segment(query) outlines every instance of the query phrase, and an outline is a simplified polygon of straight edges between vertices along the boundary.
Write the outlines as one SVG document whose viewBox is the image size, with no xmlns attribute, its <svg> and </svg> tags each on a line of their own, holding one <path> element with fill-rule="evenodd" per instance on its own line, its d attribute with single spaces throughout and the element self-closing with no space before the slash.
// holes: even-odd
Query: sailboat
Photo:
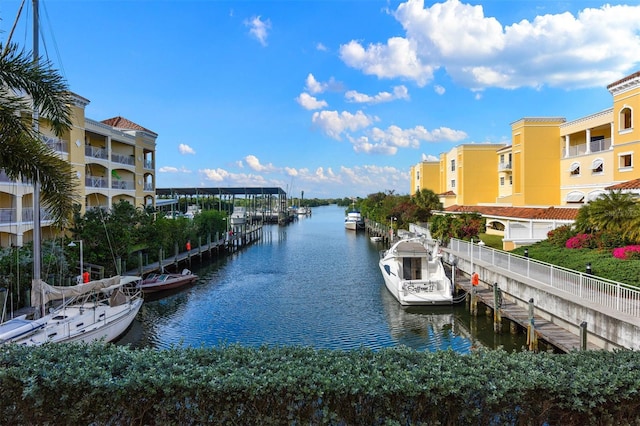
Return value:
<svg viewBox="0 0 640 426">
<path fill-rule="evenodd" d="M 33 231 L 34 248 L 33 255 L 33 276 L 31 294 L 31 305 L 37 308 L 35 318 L 31 319 L 24 315 L 13 318 L 0 324 L 0 344 L 13 343 L 36 346 L 46 343 L 71 342 L 75 341 L 88 343 L 96 340 L 113 341 L 127 329 L 137 314 L 143 302 L 140 277 L 119 276 L 66 287 L 48 285 L 41 278 L 41 247 L 40 184 L 35 179 L 33 199 L 34 204 Z M 33 53 L 34 63 L 39 59 L 38 44 L 38 0 L 33 0 L 34 16 L 34 44 Z M 33 110 L 34 129 L 38 132 L 39 111 Z"/>
</svg>

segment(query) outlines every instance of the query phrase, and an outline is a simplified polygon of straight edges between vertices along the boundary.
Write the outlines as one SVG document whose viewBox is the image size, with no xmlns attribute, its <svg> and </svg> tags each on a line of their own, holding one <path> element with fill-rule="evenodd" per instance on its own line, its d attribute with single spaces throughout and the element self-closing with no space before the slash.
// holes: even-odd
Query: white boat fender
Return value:
<svg viewBox="0 0 640 426">
<path fill-rule="evenodd" d="M 185 268 L 184 270 L 183 268 L 182 275 L 190 275 L 193 273 L 190 270 Z"/>
</svg>

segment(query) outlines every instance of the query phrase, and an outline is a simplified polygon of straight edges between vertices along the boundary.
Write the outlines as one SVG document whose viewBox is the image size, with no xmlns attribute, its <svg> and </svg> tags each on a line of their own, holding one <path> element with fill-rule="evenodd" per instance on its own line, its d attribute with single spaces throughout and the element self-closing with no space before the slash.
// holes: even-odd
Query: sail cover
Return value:
<svg viewBox="0 0 640 426">
<path fill-rule="evenodd" d="M 113 277 L 92 281 L 87 283 L 70 286 L 53 286 L 49 285 L 42 280 L 33 280 L 31 294 L 31 303 L 33 307 L 37 307 L 54 300 L 59 300 L 79 296 L 87 293 L 99 291 L 106 288 L 119 285 L 122 278 L 118 275 Z"/>
</svg>

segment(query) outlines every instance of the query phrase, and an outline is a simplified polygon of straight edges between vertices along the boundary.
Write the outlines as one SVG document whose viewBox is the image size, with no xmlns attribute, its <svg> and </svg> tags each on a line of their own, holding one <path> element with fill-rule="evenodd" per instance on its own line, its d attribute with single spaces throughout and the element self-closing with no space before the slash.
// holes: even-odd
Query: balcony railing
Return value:
<svg viewBox="0 0 640 426">
<path fill-rule="evenodd" d="M 605 139 L 595 140 L 589 142 L 590 153 L 595 153 L 608 150 L 611 148 L 611 141 L 610 137 Z M 564 158 L 584 155 L 587 153 L 587 144 L 586 143 L 582 144 L 569 146 L 568 156 Z M 563 156 L 565 151 L 563 147 Z"/>
<path fill-rule="evenodd" d="M 90 146 L 85 146 L 85 156 L 91 157 L 94 158 L 107 160 L 108 158 L 107 152 L 106 148 L 101 148 Z"/>
<path fill-rule="evenodd" d="M 502 162 L 500 163 L 499 164 L 499 171 L 511 170 L 512 168 L 512 166 L 510 162 Z"/>
<path fill-rule="evenodd" d="M 151 160 L 145 160 L 144 163 L 144 168 L 147 169 L 151 169 L 151 171 L 154 167 L 153 166 L 153 161 Z"/>
<path fill-rule="evenodd" d="M 107 188 L 108 186 L 108 182 L 106 178 L 98 176 L 86 176 L 85 181 L 85 185 L 86 187 L 97 188 Z"/>
<path fill-rule="evenodd" d="M 65 153 L 69 154 L 69 144 L 68 142 L 55 137 L 52 137 L 44 135 L 39 135 L 42 142 L 53 150 L 57 152 Z"/>
<path fill-rule="evenodd" d="M 111 186 L 112 189 L 114 189 L 135 190 L 135 182 L 132 180 L 113 180 Z"/>
<path fill-rule="evenodd" d="M 111 161 L 116 163 L 134 166 L 135 164 L 135 157 L 132 155 L 112 154 L 111 159 Z"/>
<path fill-rule="evenodd" d="M 31 182 L 26 179 L 22 178 L 18 181 L 13 180 L 9 178 L 4 170 L 0 170 L 0 183 L 15 183 L 30 184 Z"/>
<path fill-rule="evenodd" d="M 152 191 L 154 190 L 153 185 L 153 183 L 145 183 L 144 186 L 144 191 Z"/>
<path fill-rule="evenodd" d="M 17 209 L 13 208 L 0 208 L 0 224 L 8 224 L 17 222 Z M 31 206 L 30 208 L 22 208 L 22 217 L 20 222 L 33 222 L 33 215 L 34 210 Z M 50 212 L 46 210 L 42 209 L 40 210 L 41 220 L 44 222 L 52 220 L 52 216 Z"/>
</svg>

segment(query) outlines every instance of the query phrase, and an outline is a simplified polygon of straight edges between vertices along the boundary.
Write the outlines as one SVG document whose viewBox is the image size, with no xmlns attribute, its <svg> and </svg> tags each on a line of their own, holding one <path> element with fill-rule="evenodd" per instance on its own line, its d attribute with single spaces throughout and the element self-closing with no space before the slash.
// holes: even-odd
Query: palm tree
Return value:
<svg viewBox="0 0 640 426">
<path fill-rule="evenodd" d="M 636 195 L 619 191 L 611 191 L 600 196 L 580 209 L 576 222 L 576 226 L 578 230 L 587 232 L 594 231 L 603 231 L 613 233 L 617 233 L 623 236 L 630 236 L 635 232 L 637 233 L 638 217 L 638 207 Z"/>
<path fill-rule="evenodd" d="M 64 225 L 71 215 L 75 198 L 76 179 L 72 172 L 72 166 L 41 141 L 38 133 L 24 114 L 37 109 L 40 116 L 44 117 L 54 134 L 59 137 L 71 127 L 70 93 L 65 81 L 51 65 L 48 61 L 33 61 L 28 53 L 21 51 L 13 44 L 3 46 L 0 42 L 0 132 L 0 166 L 11 179 L 23 178 L 41 184 L 42 206 L 48 209 L 57 224 Z"/>
</svg>

